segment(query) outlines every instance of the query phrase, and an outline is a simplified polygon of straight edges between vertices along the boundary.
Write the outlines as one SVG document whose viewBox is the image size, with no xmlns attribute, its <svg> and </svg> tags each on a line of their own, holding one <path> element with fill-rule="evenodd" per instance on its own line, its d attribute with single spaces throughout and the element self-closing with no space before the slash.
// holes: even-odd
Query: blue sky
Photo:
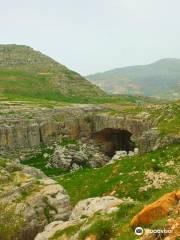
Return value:
<svg viewBox="0 0 180 240">
<path fill-rule="evenodd" d="M 161 58 L 171 57 L 180 58 L 180 13 L 179 15 L 180 4 L 180 0 L 5 0 L 0 0 L 0 43 L 4 44 L 9 43 L 23 44 L 28 45 L 52 57 L 61 63 L 74 70 L 84 75 L 107 70 L 118 67 L 140 64 L 144 64 L 152 62 Z"/>
</svg>

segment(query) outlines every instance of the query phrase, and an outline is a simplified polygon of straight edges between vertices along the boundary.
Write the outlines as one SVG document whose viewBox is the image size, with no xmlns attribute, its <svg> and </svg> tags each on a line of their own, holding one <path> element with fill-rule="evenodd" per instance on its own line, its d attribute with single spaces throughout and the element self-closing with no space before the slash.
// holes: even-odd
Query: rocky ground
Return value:
<svg viewBox="0 0 180 240">
<path fill-rule="evenodd" d="M 155 105 L 148 106 L 142 109 L 132 106 L 116 106 L 69 105 L 43 106 L 39 104 L 35 104 L 16 102 L 7 102 L 0 105 L 1 109 L 0 124 L 0 193 L 0 239 L 5 240 L 13 239 L 24 240 L 104 240 L 112 239 L 119 240 L 137 239 L 134 231 L 135 227 L 141 225 L 145 232 L 144 236 L 137 238 L 145 240 L 171 239 L 175 240 L 179 235 L 179 207 L 180 151 L 178 142 L 180 137 L 179 126 L 179 117 L 178 105 Z M 124 129 L 132 133 L 132 137 L 135 147 L 133 151 L 119 150 L 114 151 L 113 156 L 108 156 L 103 146 L 109 146 L 102 135 L 100 143 L 93 137 L 95 133 L 107 128 Z M 149 232 L 154 229 L 168 229 L 172 230 L 162 236 Z"/>
<path fill-rule="evenodd" d="M 69 218 L 71 208 L 68 194 L 63 187 L 58 184 L 53 180 L 45 176 L 41 171 L 31 167 L 24 166 L 18 162 L 14 161 L 9 161 L 6 159 L 0 159 L 0 181 L 1 185 L 0 192 L 0 203 L 1 207 L 0 230 L 2 239 L 10 239 L 15 236 L 19 239 L 33 239 L 37 232 L 41 230 L 49 221 L 58 220 L 65 220 Z M 15 219 L 17 226 L 15 226 L 13 232 L 7 232 L 11 227 L 12 222 L 6 219 L 6 213 L 8 218 L 8 214 L 15 214 Z"/>
</svg>

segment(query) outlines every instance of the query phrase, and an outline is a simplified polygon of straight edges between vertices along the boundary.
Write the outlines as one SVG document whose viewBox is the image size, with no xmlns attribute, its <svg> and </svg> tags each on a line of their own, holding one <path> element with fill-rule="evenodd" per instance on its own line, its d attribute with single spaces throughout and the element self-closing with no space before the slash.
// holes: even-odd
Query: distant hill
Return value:
<svg viewBox="0 0 180 240">
<path fill-rule="evenodd" d="M 110 93 L 117 94 L 128 94 L 132 95 L 136 94 L 139 95 L 150 96 L 168 99 L 180 99 L 180 59 L 168 58 L 170 59 L 163 59 L 153 63 L 152 64 L 135 66 L 120 68 L 115 69 L 108 71 L 87 76 L 86 78 L 95 84 L 99 86 L 104 90 Z"/>
<path fill-rule="evenodd" d="M 0 45 L 0 99 L 11 99 L 15 100 L 32 99 L 37 99 L 54 100 L 58 101 L 65 100 L 74 102 L 85 101 L 95 97 L 102 97 L 106 95 L 100 88 L 94 85 L 77 73 L 72 71 L 45 55 L 40 52 L 33 50 L 31 47 L 20 45 L 11 44 L 13 45 Z"/>
</svg>

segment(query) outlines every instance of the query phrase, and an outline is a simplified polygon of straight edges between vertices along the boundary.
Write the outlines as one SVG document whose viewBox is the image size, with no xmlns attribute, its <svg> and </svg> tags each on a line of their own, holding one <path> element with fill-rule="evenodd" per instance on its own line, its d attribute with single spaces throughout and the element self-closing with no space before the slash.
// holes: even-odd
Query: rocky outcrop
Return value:
<svg viewBox="0 0 180 240">
<path fill-rule="evenodd" d="M 132 117 L 124 115 L 120 116 L 113 116 L 106 114 L 104 114 L 100 113 L 102 114 L 97 114 L 93 116 L 92 121 L 92 130 L 95 134 L 95 132 L 99 132 L 104 129 L 108 129 L 108 128 L 125 130 L 132 134 L 131 139 L 135 143 L 138 148 L 140 153 L 148 152 L 149 151 L 154 150 L 161 146 L 161 138 L 158 131 L 153 129 L 154 125 L 154 123 L 147 119 L 142 117 L 140 118 Z"/>
<path fill-rule="evenodd" d="M 35 240 L 46 240 L 53 239 L 54 236 L 60 234 L 58 239 L 64 239 L 79 240 L 80 238 L 79 234 L 81 230 L 85 230 L 91 224 L 87 222 L 88 217 L 92 216 L 97 212 L 106 214 L 111 213 L 118 210 L 118 206 L 124 202 L 124 201 L 115 197 L 105 196 L 107 197 L 99 197 L 86 199 L 79 202 L 74 208 L 70 217 L 69 221 L 64 222 L 60 221 L 56 221 L 51 223 L 45 227 L 44 231 L 36 236 Z M 75 225 L 78 231 L 71 236 L 61 235 L 61 231 L 62 231 L 69 228 L 70 227 L 74 227 Z M 97 239 L 95 238 L 89 238 L 92 239 Z"/>
<path fill-rule="evenodd" d="M 24 222 L 22 229 L 18 233 L 18 239 L 21 240 L 32 240 L 37 233 L 43 229 L 43 227 L 51 221 L 60 220 L 68 220 L 70 213 L 70 206 L 69 197 L 63 187 L 58 184 L 54 181 L 48 178 L 40 171 L 30 167 L 25 167 L 18 163 L 6 160 L 0 163 L 0 181 L 1 185 L 0 198 L 0 203 L 7 204 L 10 206 L 15 206 L 16 210 L 16 213 L 22 215 Z M 6 212 L 0 214 L 6 215 Z"/>
<path fill-rule="evenodd" d="M 80 141 L 76 141 L 76 144 L 69 144 L 65 146 L 57 145 L 51 158 L 48 165 L 52 167 L 60 168 L 66 170 L 77 170 L 81 168 L 89 166 L 90 167 L 100 167 L 106 164 L 110 159 L 109 157 L 102 153 L 98 147 L 94 143 L 94 142 L 89 140 L 89 143 L 85 143 Z"/>
<path fill-rule="evenodd" d="M 31 150 L 39 148 L 42 145 L 48 145 L 58 140 L 62 136 L 67 136 L 70 138 L 78 138 L 84 136 L 90 136 L 91 131 L 88 123 L 84 119 L 90 110 L 92 111 L 96 111 L 96 107 L 94 110 L 90 109 L 85 110 L 80 108 L 70 108 L 66 107 L 54 109 L 53 110 L 37 108 L 36 110 L 31 109 L 22 109 L 22 112 L 17 112 L 21 110 L 20 107 L 11 116 L 9 113 L 11 109 L 7 112 L 4 112 L 0 118 L 0 154 L 12 152 Z"/>
<path fill-rule="evenodd" d="M 170 142 L 176 142 L 178 138 L 176 137 L 172 139 L 165 138 L 161 139 L 158 131 L 154 127 L 155 123 L 144 117 L 129 116 L 124 114 L 115 116 L 112 116 L 107 113 L 104 113 L 105 108 L 97 106 L 86 105 L 69 107 L 65 106 L 52 109 L 38 107 L 34 109 L 31 107 L 18 106 L 11 106 L 2 110 L 0 118 L 0 154 L 5 154 L 11 152 L 19 152 L 33 150 L 38 148 L 42 145 L 49 145 L 57 141 L 63 136 L 75 139 L 86 138 L 92 138 L 97 133 L 104 129 L 110 128 L 119 130 L 126 131 L 131 135 L 131 140 L 139 149 L 140 153 L 150 151 L 167 144 Z M 106 144 L 105 149 L 109 146 Z M 121 151 L 125 149 L 117 149 Z"/>
<path fill-rule="evenodd" d="M 53 238 L 53 237 L 56 233 L 57 232 L 63 231 L 65 229 L 69 227 L 72 227 L 80 224 L 84 222 L 84 220 L 80 219 L 76 220 L 73 220 L 65 222 L 61 221 L 56 221 L 51 223 L 45 227 L 43 232 L 38 234 L 35 238 L 35 240 L 48 240 L 52 238 Z M 66 237 L 65 239 L 67 239 Z"/>
<path fill-rule="evenodd" d="M 44 121 L 39 124 L 38 122 L 32 121 L 21 120 L 17 120 L 15 121 L 7 121 L 6 123 L 2 123 L 0 126 L 0 147 L 1 153 L 9 151 L 16 151 L 21 149 L 25 150 L 26 149 L 32 149 L 36 148 L 40 146 L 40 144 L 48 144 L 51 137 L 56 136 L 58 133 L 58 127 L 55 121 Z"/>
<path fill-rule="evenodd" d="M 141 136 L 144 132 L 152 128 L 152 126 L 153 126 L 151 122 L 146 120 L 142 118 L 142 119 L 125 116 L 111 116 L 107 114 L 97 114 L 93 117 L 92 122 L 93 120 L 93 132 L 97 132 L 103 130 L 101 129 L 110 128 L 126 130 L 133 134 L 134 137 L 137 138 Z"/>
<path fill-rule="evenodd" d="M 165 195 L 153 203 L 147 206 L 139 213 L 132 219 L 131 224 L 132 227 L 140 226 L 148 224 L 152 224 L 153 222 L 166 216 L 168 216 L 167 215 L 172 207 L 177 204 L 180 199 L 180 195 L 178 190 L 177 192 L 173 192 L 165 194 Z"/>
<path fill-rule="evenodd" d="M 143 132 L 141 136 L 140 136 L 137 141 L 138 143 L 139 148 L 140 146 L 140 151 L 143 153 L 158 149 L 158 148 L 162 146 L 161 138 L 159 132 L 153 128 Z"/>
<path fill-rule="evenodd" d="M 111 212 L 118 209 L 116 207 L 123 203 L 124 201 L 118 198 L 111 196 L 106 196 L 102 197 L 99 197 L 91 198 L 83 200 L 78 203 L 77 204 L 72 211 L 70 218 L 72 220 L 79 219 L 83 216 L 88 217 L 93 215 L 94 213 L 99 212 Z"/>
</svg>

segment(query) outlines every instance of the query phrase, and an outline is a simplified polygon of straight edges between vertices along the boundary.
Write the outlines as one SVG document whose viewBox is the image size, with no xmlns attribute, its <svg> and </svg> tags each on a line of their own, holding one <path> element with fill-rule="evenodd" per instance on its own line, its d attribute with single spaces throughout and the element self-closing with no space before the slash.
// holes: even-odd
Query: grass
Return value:
<svg viewBox="0 0 180 240">
<path fill-rule="evenodd" d="M 54 87 L 54 89 L 51 85 L 47 77 L 43 76 L 39 76 L 38 74 L 34 73 L 19 71 L 2 71 L 1 69 L 0 74 L 0 84 L 3 94 L 3 96 L 10 100 L 23 99 L 39 99 L 54 100 L 58 100 L 61 96 L 60 92 Z"/>
<path fill-rule="evenodd" d="M 141 113 L 147 113 L 147 118 L 150 122 L 155 123 L 155 125 L 158 129 L 161 136 L 171 135 L 175 135 L 179 133 L 180 133 L 180 100 L 172 102 L 155 104 L 149 103 L 148 105 L 147 103 L 142 105 L 137 104 L 133 104 L 125 106 L 120 106 L 116 104 L 112 105 L 110 105 L 111 110 L 107 110 L 107 114 L 114 116 L 122 115 L 126 116 L 130 116 L 136 118 L 142 118 Z"/>
<path fill-rule="evenodd" d="M 45 149 L 33 158 L 31 158 L 25 162 L 42 170 L 61 184 L 67 191 L 70 196 L 70 199 L 73 206 L 81 200 L 92 197 L 108 195 L 115 190 L 115 196 L 122 198 L 132 198 L 134 202 L 125 202 L 117 208 L 119 208 L 117 212 L 109 214 L 97 213 L 88 219 L 84 216 L 81 220 L 84 222 L 78 223 L 61 231 L 57 231 L 51 240 L 55 240 L 60 239 L 65 236 L 68 237 L 73 236 L 77 233 L 79 233 L 79 239 L 84 240 L 91 235 L 95 235 L 97 239 L 102 240 L 110 239 L 121 240 L 136 240 L 137 238 L 134 233 L 134 231 L 130 226 L 131 219 L 146 205 L 156 200 L 164 194 L 179 189 L 180 183 L 180 145 L 175 144 L 146 154 L 129 157 L 124 158 L 111 165 L 107 165 L 98 169 L 85 169 L 70 173 L 61 172 L 61 171 L 55 173 L 53 168 L 50 173 L 44 166 L 47 160 L 43 158 L 43 154 L 48 151 Z M 160 189 L 151 188 L 144 192 L 139 192 L 139 188 L 147 184 L 144 180 L 145 171 L 163 172 L 172 175 L 176 175 L 176 179 L 172 183 L 166 184 Z M 151 229 L 158 228 L 163 229 L 166 223 L 166 218 L 157 221 L 147 227 Z M 47 205 L 48 206 L 44 209 L 44 213 L 48 221 L 52 220 L 50 214 L 51 207 Z M 63 142 L 64 145 L 74 142 L 69 139 Z M 166 165 L 170 162 L 174 162 L 174 165 Z M 48 153 L 51 154 L 51 148 Z"/>
<path fill-rule="evenodd" d="M 27 160 L 22 161 L 22 164 L 31 166 L 41 170 L 48 176 L 50 177 L 57 176 L 61 175 L 65 171 L 59 168 L 47 167 L 48 159 L 50 158 L 44 156 L 45 153 L 49 155 L 50 157 L 53 152 L 53 149 L 43 147 L 40 152 L 36 154 L 31 157 L 26 159 Z"/>
<path fill-rule="evenodd" d="M 126 197 L 130 197 L 138 201 L 152 201 L 152 198 L 156 199 L 164 193 L 170 191 L 174 187 L 178 186 L 179 180 L 171 186 L 167 185 L 160 190 L 154 189 L 150 189 L 146 192 L 139 193 L 138 191 L 140 187 L 145 185 L 144 178 L 144 171 L 161 171 L 170 174 L 176 174 L 176 169 L 172 167 L 166 167 L 165 165 L 168 161 L 172 160 L 175 162 L 175 166 L 180 165 L 180 159 L 179 154 L 180 150 L 180 146 L 176 145 L 172 145 L 164 149 L 157 150 L 153 152 L 145 154 L 141 156 L 137 156 L 124 158 L 118 162 L 114 164 L 105 166 L 103 168 L 95 169 L 85 169 L 55 177 L 56 180 L 62 185 L 63 185 L 68 192 L 72 203 L 74 206 L 80 200 L 92 197 L 107 195 L 113 191 L 116 191 L 116 196 L 121 198 Z M 80 187 L 82 184 L 83 181 L 83 187 Z M 132 172 L 135 174 L 128 174 Z"/>
<path fill-rule="evenodd" d="M 102 92 L 96 86 L 92 85 L 88 82 L 83 79 L 77 74 L 69 70 L 60 70 L 63 72 L 52 72 L 50 75 L 46 74 L 40 74 L 32 69 L 28 71 L 15 69 L 9 70 L 0 70 L 0 86 L 1 90 L 0 95 L 0 99 L 4 100 L 17 101 L 46 102 L 51 101 L 69 103 L 90 103 L 94 104 L 115 103 L 119 104 L 120 103 L 126 104 L 127 103 L 136 103 L 139 99 L 145 102 L 152 102 L 152 99 L 140 97 L 124 95 L 114 96 L 108 95 Z M 59 82 L 61 79 L 61 87 L 59 87 Z"/>
<path fill-rule="evenodd" d="M 163 149 L 160 149 L 153 152 L 147 153 L 141 156 L 126 157 L 115 163 L 114 164 L 105 166 L 99 169 L 85 169 L 55 177 L 55 178 L 69 193 L 72 204 L 73 206 L 80 200 L 92 197 L 108 195 L 113 191 L 116 191 L 115 197 L 124 198 L 132 198 L 135 202 L 124 202 L 119 208 L 117 212 L 110 214 L 105 214 L 97 213 L 86 221 L 80 228 L 80 231 L 74 228 L 75 232 L 73 231 L 72 235 L 78 232 L 80 232 L 79 239 L 84 240 L 87 236 L 94 235 L 99 239 L 105 239 L 128 240 L 130 239 L 135 240 L 137 239 L 133 230 L 130 226 L 131 219 L 146 205 L 156 200 L 164 194 L 178 189 L 180 185 L 180 145 L 170 145 Z M 140 187 L 146 185 L 144 178 L 144 171 L 164 172 L 170 175 L 176 175 L 176 179 L 173 183 L 165 184 L 162 188 L 158 189 L 153 188 L 143 192 L 138 191 Z M 160 228 L 164 228 L 166 224 L 166 218 L 157 221 L 147 227 L 151 229 Z M 170 162 L 174 161 L 174 165 L 168 166 L 165 165 Z M 66 236 L 66 229 L 62 231 Z"/>
<path fill-rule="evenodd" d="M 59 240 L 59 238 L 65 234 L 67 237 L 71 236 L 77 232 L 81 226 L 81 224 L 77 224 L 72 226 L 66 228 L 66 229 L 61 231 L 57 231 L 53 237 L 49 239 L 52 240 Z"/>
<path fill-rule="evenodd" d="M 7 164 L 7 160 L 3 159 L 0 159 L 0 167 L 4 168 L 4 166 L 5 168 Z"/>
<path fill-rule="evenodd" d="M 86 229 L 81 231 L 79 236 L 79 240 L 83 240 L 90 235 L 95 235 L 97 240 L 108 240 L 114 235 L 113 222 L 108 220 L 102 219 L 97 219 Z"/>
<path fill-rule="evenodd" d="M 10 205 L 0 202 L 0 213 L 1 211 L 0 220 L 0 239 L 6 240 L 10 240 L 18 236 L 19 231 L 23 226 L 25 221 L 24 220 L 22 215 L 16 213 L 16 206 Z"/>
</svg>

